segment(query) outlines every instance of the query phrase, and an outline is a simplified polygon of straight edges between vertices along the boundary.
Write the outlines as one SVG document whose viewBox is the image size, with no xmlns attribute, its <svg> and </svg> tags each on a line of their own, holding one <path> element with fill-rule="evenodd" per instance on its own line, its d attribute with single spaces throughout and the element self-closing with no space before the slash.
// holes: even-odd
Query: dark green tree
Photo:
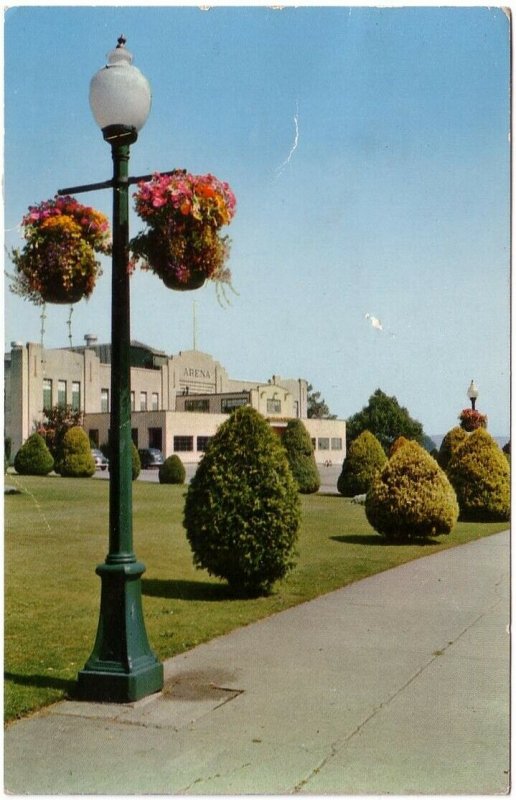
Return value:
<svg viewBox="0 0 516 800">
<path fill-rule="evenodd" d="M 308 418 L 327 419 L 336 419 L 336 415 L 331 414 L 325 400 L 321 396 L 321 391 L 314 391 L 313 386 L 308 383 L 307 390 L 307 414 Z"/>
<path fill-rule="evenodd" d="M 235 593 L 245 595 L 268 594 L 275 582 L 283 578 L 294 564 L 294 550 L 300 519 L 300 505 L 297 486 L 288 464 L 285 450 L 265 419 L 252 407 L 244 406 L 239 408 L 222 424 L 213 438 L 188 488 L 184 513 L 184 524 L 196 566 L 226 580 Z"/>
<path fill-rule="evenodd" d="M 316 493 L 320 486 L 320 477 L 316 462 L 311 438 L 303 422 L 299 419 L 291 419 L 288 423 L 283 436 L 282 442 L 287 454 L 287 458 L 294 477 L 302 494 Z"/>
<path fill-rule="evenodd" d="M 382 468 L 387 460 L 386 456 L 378 439 L 369 431 L 364 431 L 350 444 L 337 485 L 339 493 L 347 497 L 352 497 L 359 494 L 367 493 L 375 476 Z"/>
<path fill-rule="evenodd" d="M 46 475 L 53 470 L 54 460 L 47 446 L 43 437 L 37 433 L 33 433 L 22 445 L 15 456 L 14 465 L 16 472 L 22 475 Z"/>
<path fill-rule="evenodd" d="M 437 450 L 436 445 L 434 441 L 431 437 L 424 433 L 423 434 L 421 444 L 427 452 L 432 453 Z"/>
<path fill-rule="evenodd" d="M 348 419 L 346 427 L 348 445 L 364 431 L 369 430 L 380 442 L 387 455 L 392 444 L 399 436 L 403 436 L 407 439 L 416 441 L 418 444 L 422 444 L 424 435 L 422 424 L 411 418 L 407 409 L 399 405 L 397 398 L 388 396 L 378 388 L 369 399 L 368 405 Z"/>
</svg>

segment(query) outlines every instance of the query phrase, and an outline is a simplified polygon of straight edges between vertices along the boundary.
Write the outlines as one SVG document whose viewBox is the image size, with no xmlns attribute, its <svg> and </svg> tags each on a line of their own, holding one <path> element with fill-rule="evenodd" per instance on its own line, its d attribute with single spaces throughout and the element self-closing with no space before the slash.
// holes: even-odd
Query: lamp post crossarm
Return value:
<svg viewBox="0 0 516 800">
<path fill-rule="evenodd" d="M 85 192 L 108 188 L 114 188 L 115 184 L 113 179 L 110 180 L 60 189 L 56 192 L 58 196 L 72 195 Z M 146 175 L 129 177 L 123 182 L 129 185 L 135 184 L 144 181 L 148 181 L 153 178 L 153 174 L 148 174 Z M 168 170 L 159 174 L 164 176 L 174 175 L 178 170 Z M 118 182 L 121 182 L 120 178 Z"/>
</svg>

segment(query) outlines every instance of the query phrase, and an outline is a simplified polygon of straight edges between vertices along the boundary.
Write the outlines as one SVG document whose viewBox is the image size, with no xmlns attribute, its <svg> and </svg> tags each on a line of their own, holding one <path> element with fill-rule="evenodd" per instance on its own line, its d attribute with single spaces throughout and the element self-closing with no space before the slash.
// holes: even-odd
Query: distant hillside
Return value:
<svg viewBox="0 0 516 800">
<path fill-rule="evenodd" d="M 430 437 L 435 443 L 437 449 L 439 449 L 445 434 L 440 434 L 438 435 L 430 435 Z M 504 437 L 499 437 L 495 436 L 493 437 L 500 447 L 501 449 L 509 440 L 511 435 L 508 435 Z"/>
</svg>

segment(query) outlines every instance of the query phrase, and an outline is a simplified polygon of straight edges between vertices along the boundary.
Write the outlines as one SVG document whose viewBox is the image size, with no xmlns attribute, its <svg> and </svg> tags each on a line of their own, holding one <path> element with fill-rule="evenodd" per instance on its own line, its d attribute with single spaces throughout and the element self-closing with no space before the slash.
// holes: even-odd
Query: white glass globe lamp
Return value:
<svg viewBox="0 0 516 800">
<path fill-rule="evenodd" d="M 467 395 L 471 402 L 473 410 L 475 408 L 475 403 L 479 393 L 478 388 L 473 379 L 469 386 L 467 391 Z"/>
<path fill-rule="evenodd" d="M 133 56 L 125 47 L 125 38 L 121 36 L 115 49 L 107 55 L 107 64 L 94 75 L 90 83 L 89 99 L 94 118 L 101 129 L 106 140 L 112 140 L 120 137 L 135 141 L 138 132 L 146 122 L 151 106 L 151 89 L 148 81 L 138 68 L 132 65 Z"/>
</svg>

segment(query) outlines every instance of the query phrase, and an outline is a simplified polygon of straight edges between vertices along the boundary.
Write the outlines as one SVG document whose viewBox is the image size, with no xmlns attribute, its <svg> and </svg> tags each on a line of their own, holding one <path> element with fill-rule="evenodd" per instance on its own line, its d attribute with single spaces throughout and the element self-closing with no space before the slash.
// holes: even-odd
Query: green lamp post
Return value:
<svg viewBox="0 0 516 800">
<path fill-rule="evenodd" d="M 110 443 L 109 551 L 104 563 L 95 569 L 101 580 L 100 614 L 97 635 L 92 654 L 78 676 L 78 694 L 81 699 L 116 702 L 132 702 L 160 690 L 163 685 L 163 666 L 150 649 L 144 623 L 141 596 L 141 577 L 145 569 L 133 553 L 132 530 L 132 502 L 130 354 L 130 299 L 128 266 L 129 216 L 128 191 L 128 168 L 130 145 L 134 143 L 149 114 L 151 103 L 151 93 L 149 83 L 139 70 L 132 65 L 132 56 L 125 48 L 125 40 L 122 35 L 115 50 L 108 54 L 108 64 L 93 76 L 90 87 L 90 106 L 106 141 L 111 145 L 113 164 L 113 216 L 112 285 L 112 329 Z"/>
</svg>

